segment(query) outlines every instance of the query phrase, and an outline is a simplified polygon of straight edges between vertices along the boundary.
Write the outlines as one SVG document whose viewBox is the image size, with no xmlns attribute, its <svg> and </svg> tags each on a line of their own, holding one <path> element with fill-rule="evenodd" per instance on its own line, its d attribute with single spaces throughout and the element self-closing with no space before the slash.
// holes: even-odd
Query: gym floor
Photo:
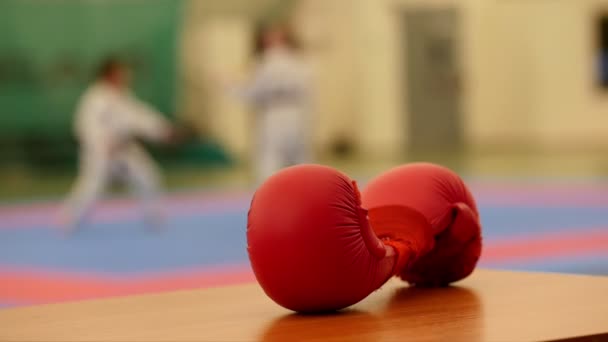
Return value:
<svg viewBox="0 0 608 342">
<path fill-rule="evenodd" d="M 247 207 L 253 191 L 247 184 L 246 172 L 238 168 L 234 170 L 168 170 L 169 190 L 166 199 L 168 221 L 165 231 L 151 232 L 141 223 L 136 203 L 122 196 L 115 196 L 100 203 L 89 223 L 81 230 L 67 237 L 57 228 L 54 219 L 59 201 L 72 175 L 18 176 L 0 196 L 0 307 L 19 306 L 103 297 L 227 285 L 255 280 L 248 266 L 245 235 Z M 492 155 L 436 160 L 459 171 L 470 186 L 479 206 L 484 230 L 484 249 L 480 265 L 485 268 L 608 275 L 608 181 L 606 163 L 601 155 L 579 155 L 560 156 L 516 154 L 498 156 Z M 370 176 L 397 163 L 328 162 L 365 183 Z M 3 179 L 16 176 L 14 171 Z"/>
</svg>

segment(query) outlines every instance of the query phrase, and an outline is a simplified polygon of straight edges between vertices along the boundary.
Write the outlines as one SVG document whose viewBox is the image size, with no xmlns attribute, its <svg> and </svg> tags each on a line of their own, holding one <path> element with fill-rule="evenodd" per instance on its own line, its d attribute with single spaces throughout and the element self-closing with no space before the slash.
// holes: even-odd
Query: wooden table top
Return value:
<svg viewBox="0 0 608 342">
<path fill-rule="evenodd" d="M 340 314 L 320 316 L 307 316 L 295 315 L 273 303 L 256 284 L 78 302 L 0 310 L 0 341 L 93 341 L 97 342 L 154 341 L 341 341 L 345 340 L 366 341 L 532 341 L 561 339 L 607 333 L 593 340 L 608 340 L 608 277 L 601 277 L 477 270 L 472 276 L 452 287 L 440 289 L 423 289 L 409 288 L 403 283 L 395 279 L 360 303 Z"/>
</svg>

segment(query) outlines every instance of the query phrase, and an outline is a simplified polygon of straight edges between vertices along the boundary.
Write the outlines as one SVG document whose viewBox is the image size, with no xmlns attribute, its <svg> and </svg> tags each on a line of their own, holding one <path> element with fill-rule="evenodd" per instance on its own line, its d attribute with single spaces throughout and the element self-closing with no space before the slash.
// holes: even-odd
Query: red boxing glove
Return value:
<svg viewBox="0 0 608 342">
<path fill-rule="evenodd" d="M 331 168 L 317 165 L 300 165 L 281 170 L 267 180 L 254 195 L 248 215 L 247 235 L 249 256 L 252 267 L 258 281 L 268 296 L 283 307 L 300 312 L 317 312 L 338 310 L 357 303 L 379 287 L 395 273 L 396 260 L 394 250 L 384 245 L 374 234 L 368 223 L 366 211 L 361 208 L 360 196 L 355 183 L 347 176 Z"/>
<path fill-rule="evenodd" d="M 395 248 L 399 258 L 407 261 L 401 261 L 398 272 L 401 278 L 409 283 L 424 286 L 443 286 L 466 277 L 474 270 L 481 253 L 481 229 L 478 212 L 473 197 L 459 176 L 447 168 L 427 163 L 414 163 L 392 169 L 382 174 L 371 181 L 362 193 L 363 206 L 369 209 L 371 226 L 380 238 Z M 407 248 L 408 237 L 414 234 L 423 235 L 420 229 L 429 231 L 435 239 L 432 251 L 422 255 L 412 253 L 411 248 Z M 387 207 L 402 206 L 410 209 L 400 211 L 400 217 L 386 211 Z"/>
</svg>

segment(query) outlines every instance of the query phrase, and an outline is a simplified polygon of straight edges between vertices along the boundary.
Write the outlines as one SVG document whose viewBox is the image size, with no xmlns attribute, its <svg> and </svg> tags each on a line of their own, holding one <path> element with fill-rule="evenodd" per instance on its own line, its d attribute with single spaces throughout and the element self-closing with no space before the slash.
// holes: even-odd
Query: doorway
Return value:
<svg viewBox="0 0 608 342">
<path fill-rule="evenodd" d="M 418 9 L 414 10 L 406 10 L 403 15 L 402 26 L 402 37 L 406 39 L 404 55 L 406 60 L 404 85 L 407 97 L 409 148 L 410 153 L 443 152 L 460 151 L 463 146 L 463 128 L 461 108 L 462 96 L 461 91 L 460 42 L 460 17 L 457 9 Z"/>
</svg>

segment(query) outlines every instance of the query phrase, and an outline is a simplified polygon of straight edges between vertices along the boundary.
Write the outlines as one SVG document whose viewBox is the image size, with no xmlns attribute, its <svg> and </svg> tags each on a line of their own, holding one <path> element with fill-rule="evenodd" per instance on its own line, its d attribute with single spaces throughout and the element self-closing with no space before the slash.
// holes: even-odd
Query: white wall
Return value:
<svg viewBox="0 0 608 342">
<path fill-rule="evenodd" d="M 245 106 L 227 97 L 208 76 L 213 74 L 238 77 L 246 75 L 252 66 L 251 45 L 254 24 L 253 17 L 245 13 L 212 13 L 199 2 L 192 0 L 189 7 L 184 28 L 182 50 L 182 61 L 185 77 L 182 104 L 184 116 L 196 123 L 197 127 L 212 135 L 232 153 L 244 160 L 250 158 L 253 138 L 253 115 Z M 342 1 L 304 0 L 299 4 L 296 27 L 310 45 L 307 56 L 316 69 L 317 97 L 314 134 L 314 144 L 320 152 L 324 150 L 339 136 L 348 136 L 357 139 L 353 134 L 357 111 L 353 99 L 356 77 L 352 53 L 354 20 L 350 7 L 344 7 Z"/>
<path fill-rule="evenodd" d="M 357 108 L 356 93 L 359 69 L 353 52 L 356 48 L 356 37 L 353 33 L 356 28 L 356 19 L 353 6 L 344 6 L 345 1 L 309 0 L 302 0 L 298 9 L 295 25 L 308 47 L 307 54 L 315 69 L 316 77 L 316 106 L 314 136 L 314 144 L 321 153 L 334 142 L 337 137 L 345 136 L 357 141 L 359 137 L 352 133 L 357 131 L 360 110 Z"/>
<path fill-rule="evenodd" d="M 533 70 L 537 82 L 534 89 L 534 96 L 537 102 L 537 107 L 533 113 L 535 120 L 535 128 L 541 143 L 548 146 L 577 145 L 608 146 L 608 93 L 602 93 L 594 85 L 594 70 L 595 66 L 593 24 L 594 10 L 600 1 L 573 1 L 561 0 L 543 4 L 541 20 L 535 21 L 528 33 L 535 42 L 531 49 L 535 63 Z"/>
<path fill-rule="evenodd" d="M 249 62 L 251 46 L 252 24 L 245 14 L 219 12 L 214 16 L 209 16 L 209 9 L 201 2 L 192 0 L 187 8 L 182 40 L 183 96 L 181 101 L 183 116 L 193 123 L 203 133 L 218 141 L 230 153 L 245 160 L 250 152 L 251 129 L 251 117 L 244 107 L 229 97 L 226 91 L 221 85 L 221 79 L 243 74 Z"/>
<path fill-rule="evenodd" d="M 608 147 L 608 94 L 601 94 L 593 85 L 593 40 L 591 19 L 595 8 L 608 7 L 608 1 L 592 0 L 555 0 L 497 1 L 475 0 L 458 1 L 442 0 L 429 1 L 401 0 L 358 0 L 357 35 L 361 38 L 357 55 L 361 62 L 359 102 L 361 121 L 358 133 L 364 146 L 372 150 L 383 148 L 390 150 L 407 142 L 406 127 L 407 108 L 402 104 L 407 102 L 400 79 L 405 57 L 400 51 L 404 38 L 397 33 L 397 19 L 395 8 L 446 6 L 459 8 L 463 16 L 463 56 L 465 75 L 465 98 L 464 106 L 467 140 L 474 146 L 481 148 L 496 145 L 514 145 L 533 144 L 542 148 L 567 148 Z"/>
<path fill-rule="evenodd" d="M 476 79 L 479 90 L 471 95 L 475 106 L 470 114 L 470 136 L 473 142 L 478 144 L 508 142 L 517 139 L 547 148 L 578 148 L 601 145 L 608 146 L 606 139 L 608 127 L 608 107 L 604 96 L 594 88 L 593 71 L 594 66 L 592 24 L 591 19 L 593 14 L 591 1 L 579 1 L 557 0 L 547 1 L 533 0 L 529 1 L 498 1 L 484 10 L 479 29 L 483 28 L 476 54 L 481 65 L 472 65 L 477 72 Z"/>
<path fill-rule="evenodd" d="M 608 93 L 600 93 L 593 85 L 594 74 L 592 20 L 595 8 L 608 8 L 608 0 L 369 0 L 303 0 L 299 11 L 298 26 L 302 32 L 309 32 L 310 56 L 318 68 L 319 109 L 315 131 L 315 145 L 323 150 L 339 135 L 350 136 L 368 156 L 381 156 L 402 153 L 407 142 L 407 99 L 402 80 L 405 57 L 402 50 L 404 41 L 399 32 L 399 9 L 421 6 L 449 6 L 461 9 L 463 26 L 464 102 L 465 135 L 471 147 L 486 148 L 498 145 L 517 145 L 551 149 L 600 147 L 608 148 Z M 197 61 L 190 61 L 190 71 L 216 65 L 240 72 L 247 65 L 250 23 L 246 17 L 225 17 L 187 31 L 192 43 L 184 47 Z M 212 98 L 215 117 L 207 120 L 214 133 L 238 155 L 247 156 L 251 133 L 246 109 Z M 192 93 L 184 102 L 194 109 Z"/>
</svg>

